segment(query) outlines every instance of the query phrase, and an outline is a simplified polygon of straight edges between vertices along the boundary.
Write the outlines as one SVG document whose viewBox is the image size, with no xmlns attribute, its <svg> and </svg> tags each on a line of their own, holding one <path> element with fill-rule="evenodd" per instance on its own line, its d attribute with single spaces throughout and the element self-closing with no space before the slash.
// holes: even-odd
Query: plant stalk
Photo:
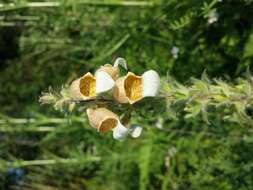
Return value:
<svg viewBox="0 0 253 190">
<path fill-rule="evenodd" d="M 89 156 L 83 159 L 78 159 L 74 158 L 70 159 L 57 159 L 39 160 L 28 160 L 30 161 L 20 160 L 12 162 L 5 162 L 7 163 L 3 164 L 9 168 L 25 167 L 32 166 L 52 165 L 59 164 L 78 164 L 88 162 L 98 162 L 102 159 L 100 157 L 94 156 Z"/>
<path fill-rule="evenodd" d="M 111 1 L 106 1 L 100 2 L 102 1 L 95 1 L 88 0 L 84 1 L 78 1 L 74 3 L 75 4 L 84 5 L 104 6 L 114 6 L 141 7 L 152 7 L 156 5 L 152 2 L 148 1 L 115 1 L 117 0 Z M 59 7 L 65 4 L 57 1 L 53 1 L 53 2 L 27 2 L 15 3 L 1 3 L 0 6 L 0 11 L 7 11 L 25 8 L 44 8 Z M 69 6 L 74 5 L 70 3 L 68 5 L 68 3 L 65 5 Z"/>
</svg>

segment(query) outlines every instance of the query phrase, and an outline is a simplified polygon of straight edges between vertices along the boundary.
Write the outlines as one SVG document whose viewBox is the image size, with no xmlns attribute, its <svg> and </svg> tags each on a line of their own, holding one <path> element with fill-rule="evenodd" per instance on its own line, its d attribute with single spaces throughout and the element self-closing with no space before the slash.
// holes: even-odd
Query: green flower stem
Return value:
<svg viewBox="0 0 253 190">
<path fill-rule="evenodd" d="M 252 115 L 253 99 L 253 81 L 249 74 L 248 79 L 239 79 L 234 83 L 229 83 L 225 81 L 219 80 L 211 80 L 207 78 L 207 76 L 203 75 L 201 80 L 197 79 L 192 79 L 191 84 L 183 85 L 177 82 L 172 80 L 168 82 L 163 81 L 162 86 L 161 94 L 160 98 L 165 100 L 168 104 L 168 108 L 177 113 L 179 112 L 185 114 L 185 118 L 194 117 L 198 115 L 202 115 L 203 119 L 209 124 L 208 117 L 209 111 L 212 112 L 218 109 L 221 114 L 217 113 L 218 117 L 222 115 L 222 119 L 240 123 L 240 124 L 253 125 Z"/>
</svg>

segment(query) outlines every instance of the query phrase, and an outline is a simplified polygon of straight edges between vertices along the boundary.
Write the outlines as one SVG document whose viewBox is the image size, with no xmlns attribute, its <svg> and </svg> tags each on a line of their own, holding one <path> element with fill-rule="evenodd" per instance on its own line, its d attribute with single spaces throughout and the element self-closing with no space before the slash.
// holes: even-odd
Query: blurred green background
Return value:
<svg viewBox="0 0 253 190">
<path fill-rule="evenodd" d="M 84 115 L 66 115 L 57 112 L 48 106 L 41 106 L 38 101 L 40 94 L 51 86 L 59 89 L 64 84 L 69 82 L 88 71 L 92 72 L 101 65 L 112 62 L 118 57 L 125 57 L 131 71 L 140 74 L 149 69 L 154 69 L 163 77 L 169 75 L 184 84 L 188 83 L 190 77 L 200 78 L 204 70 L 212 78 L 222 78 L 232 82 L 238 77 L 243 75 L 253 62 L 253 0 L 155 0 L 151 1 L 89 0 L 35 1 L 13 0 L 1 0 L 0 5 L 0 149 L 0 189 L 49 190 L 86 189 L 90 190 L 161 189 L 199 189 L 246 190 L 253 189 L 253 135 L 247 129 L 236 124 L 220 121 L 213 115 L 211 125 L 204 123 L 200 118 L 172 120 L 170 116 L 163 115 L 157 119 L 143 115 L 139 120 L 144 128 L 143 134 L 137 139 L 130 138 L 123 142 L 112 140 L 111 134 L 105 135 L 98 134 L 90 128 Z M 248 133 L 247 138 L 240 134 Z"/>
</svg>

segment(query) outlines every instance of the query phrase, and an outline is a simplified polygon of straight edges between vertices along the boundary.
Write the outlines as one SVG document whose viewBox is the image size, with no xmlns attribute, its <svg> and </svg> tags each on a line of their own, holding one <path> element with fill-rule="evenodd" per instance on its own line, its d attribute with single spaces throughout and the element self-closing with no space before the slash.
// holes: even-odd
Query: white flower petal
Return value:
<svg viewBox="0 0 253 190">
<path fill-rule="evenodd" d="M 114 80 L 113 80 L 109 74 L 103 71 L 99 71 L 95 73 L 96 83 L 96 93 L 99 93 L 107 91 L 111 89 L 112 89 L 115 84 Z"/>
<path fill-rule="evenodd" d="M 137 138 L 141 135 L 142 131 L 143 128 L 141 126 L 135 125 L 132 127 L 131 135 L 133 138 Z"/>
<path fill-rule="evenodd" d="M 157 95 L 159 89 L 160 83 L 160 78 L 157 72 L 153 70 L 148 70 L 150 71 L 146 71 L 142 76 L 143 90 L 143 97 L 153 97 Z"/>
<path fill-rule="evenodd" d="M 120 57 L 116 59 L 114 63 L 114 67 L 118 67 L 119 65 L 122 66 L 126 71 L 127 69 L 127 63 L 125 59 Z"/>
<path fill-rule="evenodd" d="M 124 140 L 127 135 L 128 135 L 129 131 L 129 130 L 120 123 L 120 121 L 118 121 L 118 125 L 113 129 L 113 138 L 117 140 Z"/>
</svg>

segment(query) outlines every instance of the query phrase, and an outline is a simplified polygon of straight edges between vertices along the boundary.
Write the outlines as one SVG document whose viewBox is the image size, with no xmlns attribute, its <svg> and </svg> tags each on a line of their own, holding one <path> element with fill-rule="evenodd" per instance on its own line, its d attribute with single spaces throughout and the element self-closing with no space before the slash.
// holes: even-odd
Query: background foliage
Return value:
<svg viewBox="0 0 253 190">
<path fill-rule="evenodd" d="M 39 105 L 38 100 L 41 92 L 51 86 L 60 88 L 62 84 L 68 83 L 85 72 L 94 70 L 104 63 L 111 63 L 118 55 L 127 59 L 129 68 L 138 75 L 148 69 L 156 69 L 164 79 L 169 75 L 188 87 L 190 77 L 200 78 L 204 70 L 212 78 L 221 78 L 229 83 L 236 83 L 235 79 L 242 76 L 247 68 L 251 68 L 253 53 L 253 30 L 252 26 L 253 14 L 253 2 L 249 0 L 172 0 L 135 1 L 106 0 L 102 1 L 66 0 L 54 5 L 40 2 L 39 6 L 33 6 L 27 1 L 15 1 L 5 0 L 0 8 L 0 100 L 1 104 L 0 135 L 0 189 L 62 189 L 113 189 L 117 190 L 130 189 L 220 189 L 224 190 L 237 189 L 244 190 L 253 188 L 253 152 L 252 148 L 253 138 L 251 124 L 240 120 L 233 122 L 222 119 L 224 111 L 208 109 L 210 123 L 206 122 L 200 114 L 185 119 L 179 112 L 175 121 L 171 112 L 163 112 L 158 116 L 154 117 L 143 109 L 139 116 L 134 117 L 134 122 L 143 126 L 144 130 L 140 138 L 136 139 L 129 138 L 123 142 L 114 141 L 110 134 L 102 135 L 91 129 L 84 114 L 65 115 L 55 111 L 50 107 Z M 246 113 L 251 117 L 252 109 L 248 108 Z"/>
</svg>

